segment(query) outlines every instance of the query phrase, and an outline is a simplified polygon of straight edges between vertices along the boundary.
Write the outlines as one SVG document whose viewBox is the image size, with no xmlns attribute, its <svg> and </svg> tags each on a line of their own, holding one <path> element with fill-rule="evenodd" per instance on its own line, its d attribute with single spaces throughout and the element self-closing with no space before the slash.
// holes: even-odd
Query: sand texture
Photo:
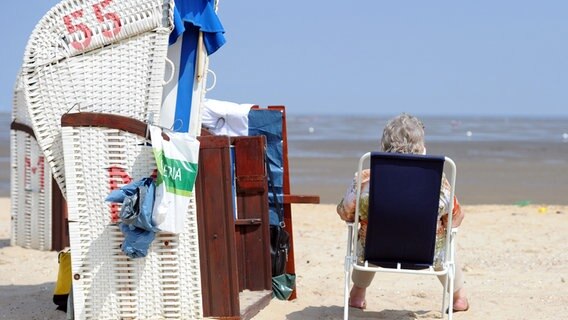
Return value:
<svg viewBox="0 0 568 320">
<path fill-rule="evenodd" d="M 454 319 L 565 319 L 568 315 L 568 206 L 538 205 L 521 206 L 505 205 L 464 205 L 466 218 L 459 231 L 457 245 L 471 305 L 469 312 L 456 314 Z M 294 205 L 293 216 L 298 298 L 289 302 L 274 300 L 253 319 L 259 320 L 289 319 L 294 320 L 317 319 L 342 319 L 343 307 L 344 260 L 346 232 L 345 225 L 336 215 L 334 205 Z M 32 250 L 10 246 L 10 226 L 9 199 L 0 199 L 0 319 L 65 319 L 64 313 L 57 311 L 51 300 L 57 273 L 57 253 Z M 368 307 L 366 311 L 351 309 L 351 319 L 439 319 L 442 287 L 434 277 L 402 276 L 379 274 L 367 292 Z"/>
</svg>

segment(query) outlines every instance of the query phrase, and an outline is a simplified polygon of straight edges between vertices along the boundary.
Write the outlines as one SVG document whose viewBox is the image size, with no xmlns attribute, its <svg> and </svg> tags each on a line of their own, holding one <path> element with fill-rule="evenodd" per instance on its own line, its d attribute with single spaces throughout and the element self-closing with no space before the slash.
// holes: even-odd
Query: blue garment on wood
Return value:
<svg viewBox="0 0 568 320">
<path fill-rule="evenodd" d="M 249 113 L 249 136 L 257 136 L 262 135 L 266 136 L 267 150 L 267 159 L 271 173 L 268 177 L 272 177 L 272 183 L 274 187 L 274 191 L 280 204 L 280 210 L 283 210 L 283 157 L 282 112 L 275 110 L 259 110 L 251 109 Z M 272 188 L 268 188 L 269 210 L 269 223 L 272 225 L 279 225 L 280 223 L 274 202 L 272 192 Z"/>
</svg>

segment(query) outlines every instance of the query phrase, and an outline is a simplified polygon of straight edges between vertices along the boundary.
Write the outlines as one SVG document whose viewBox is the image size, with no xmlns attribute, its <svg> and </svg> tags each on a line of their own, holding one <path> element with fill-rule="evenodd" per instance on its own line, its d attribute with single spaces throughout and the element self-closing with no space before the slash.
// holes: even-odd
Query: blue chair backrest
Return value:
<svg viewBox="0 0 568 320">
<path fill-rule="evenodd" d="M 371 263 L 382 267 L 393 268 L 400 262 L 405 269 L 423 269 L 433 264 L 440 191 L 445 158 L 442 156 L 418 155 L 375 152 L 371 154 L 370 165 L 371 176 L 369 194 L 369 211 L 367 235 L 365 249 L 365 259 Z"/>
</svg>

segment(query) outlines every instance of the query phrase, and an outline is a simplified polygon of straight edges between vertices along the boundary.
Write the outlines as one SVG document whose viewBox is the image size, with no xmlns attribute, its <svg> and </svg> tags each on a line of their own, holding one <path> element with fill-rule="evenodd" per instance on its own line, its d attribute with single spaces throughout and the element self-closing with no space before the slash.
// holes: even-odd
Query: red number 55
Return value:
<svg viewBox="0 0 568 320">
<path fill-rule="evenodd" d="M 118 14 L 114 12 L 110 12 L 103 15 L 102 9 L 108 6 L 113 0 L 105 0 L 97 4 L 93 4 L 93 9 L 96 17 L 98 21 L 102 23 L 106 20 L 109 20 L 113 22 L 114 26 L 112 30 L 107 30 L 103 31 L 103 35 L 110 38 L 116 35 L 120 32 L 121 28 L 121 23 L 120 18 Z"/>
<path fill-rule="evenodd" d="M 89 46 L 91 39 L 92 32 L 89 27 L 82 23 L 79 23 L 73 26 L 71 19 L 77 19 L 83 16 L 83 9 L 80 9 L 72 13 L 63 17 L 64 23 L 67 29 L 70 34 L 80 31 L 83 33 L 84 40 L 82 42 L 78 41 L 73 41 L 71 44 L 75 49 L 80 50 L 85 48 Z"/>
<path fill-rule="evenodd" d="M 63 21 L 70 35 L 80 31 L 83 35 L 83 41 L 76 40 L 70 43 L 74 48 L 78 50 L 86 49 L 91 43 L 92 32 L 90 28 L 83 23 L 79 23 L 73 24 L 72 20 L 76 20 L 83 17 L 84 13 L 83 9 L 79 9 L 63 17 Z M 96 18 L 99 23 L 103 23 L 107 20 L 113 22 L 113 26 L 112 30 L 104 30 L 103 35 L 108 38 L 115 36 L 120 32 L 122 25 L 121 26 L 120 16 L 114 12 L 103 13 L 103 9 L 107 7 L 113 0 L 105 0 L 93 5 L 92 7 Z"/>
</svg>

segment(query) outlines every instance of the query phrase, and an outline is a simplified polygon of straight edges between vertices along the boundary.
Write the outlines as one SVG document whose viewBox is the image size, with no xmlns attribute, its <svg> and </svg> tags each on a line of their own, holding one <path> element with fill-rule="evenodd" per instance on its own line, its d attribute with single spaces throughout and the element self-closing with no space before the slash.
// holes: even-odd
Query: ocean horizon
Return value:
<svg viewBox="0 0 568 320">
<path fill-rule="evenodd" d="M 451 157 L 458 165 L 458 181 L 457 190 L 463 194 L 465 203 L 477 204 L 481 203 L 506 204 L 527 200 L 559 204 L 568 203 L 568 140 L 568 117 L 502 116 L 445 115 L 441 116 L 421 116 L 425 129 L 428 154 L 439 154 Z M 294 114 L 287 112 L 288 151 L 292 194 L 318 194 L 323 204 L 335 202 L 342 194 L 353 174 L 357 160 L 364 152 L 377 150 L 383 127 L 392 116 L 380 115 L 317 115 Z M 0 112 L 0 165 L 2 169 L 0 176 L 0 196 L 10 196 L 10 132 L 11 112 Z M 486 187 L 500 185 L 499 189 L 491 190 Z"/>
</svg>

